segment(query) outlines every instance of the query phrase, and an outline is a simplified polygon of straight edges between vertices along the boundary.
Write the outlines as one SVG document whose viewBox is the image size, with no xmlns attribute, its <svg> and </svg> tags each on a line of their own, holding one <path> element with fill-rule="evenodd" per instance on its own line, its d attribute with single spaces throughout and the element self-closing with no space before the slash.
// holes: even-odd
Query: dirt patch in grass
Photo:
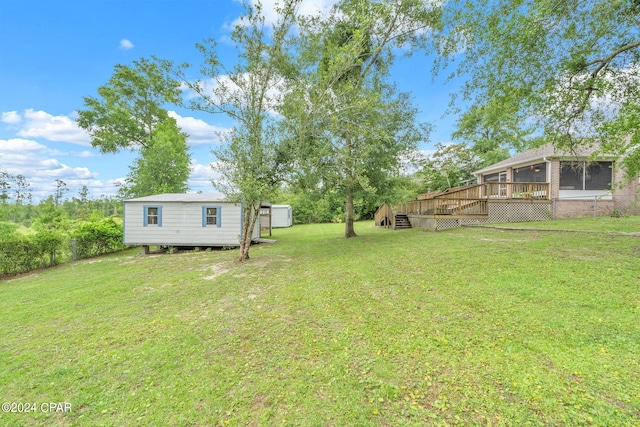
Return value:
<svg viewBox="0 0 640 427">
<path fill-rule="evenodd" d="M 228 262 L 224 262 L 220 263 L 214 264 L 207 268 L 206 270 L 211 272 L 211 274 L 202 278 L 205 280 L 214 280 L 218 277 L 230 271 L 232 266 L 232 264 Z"/>
</svg>

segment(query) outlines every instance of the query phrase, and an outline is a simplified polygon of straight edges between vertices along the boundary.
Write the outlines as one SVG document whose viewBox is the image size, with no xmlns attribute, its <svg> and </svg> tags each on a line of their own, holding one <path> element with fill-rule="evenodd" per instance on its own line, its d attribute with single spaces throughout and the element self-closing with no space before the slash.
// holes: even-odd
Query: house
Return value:
<svg viewBox="0 0 640 427">
<path fill-rule="evenodd" d="M 596 145 L 588 148 L 583 148 L 571 153 L 559 150 L 550 143 L 541 147 L 524 152 L 506 160 L 494 164 L 475 172 L 478 184 L 491 183 L 518 183 L 522 182 L 541 183 L 549 183 L 549 198 L 552 202 L 552 217 L 557 218 L 575 217 L 593 215 L 595 211 L 599 215 L 610 214 L 615 209 L 621 212 L 636 213 L 637 207 L 638 179 L 626 180 L 623 171 L 616 167 L 616 157 L 604 154 L 592 158 L 593 154 L 600 148 Z M 503 186 L 506 192 L 508 186 Z"/>
<path fill-rule="evenodd" d="M 143 245 L 143 251 L 148 252 L 148 245 L 199 247 L 214 247 L 239 246 L 242 232 L 242 205 L 226 201 L 225 196 L 218 194 L 158 194 L 124 201 L 123 226 L 123 242 L 128 245 Z M 260 224 L 258 219 L 252 234 L 253 239 L 260 238 Z"/>
<path fill-rule="evenodd" d="M 474 173 L 477 178 L 477 184 L 417 195 L 417 200 L 394 206 L 382 205 L 374 215 L 376 225 L 393 228 L 419 227 L 434 230 L 450 228 L 473 224 L 488 223 L 535 221 L 548 219 L 610 214 L 616 211 L 635 214 L 639 213 L 638 178 L 628 180 L 616 165 L 616 156 L 600 155 L 594 158 L 593 154 L 597 152 L 597 146 L 570 153 L 559 151 L 551 143 L 486 167 Z"/>
<path fill-rule="evenodd" d="M 284 228 L 289 227 L 293 225 L 292 218 L 292 207 L 289 205 L 271 205 L 272 225 L 273 228 Z"/>
</svg>

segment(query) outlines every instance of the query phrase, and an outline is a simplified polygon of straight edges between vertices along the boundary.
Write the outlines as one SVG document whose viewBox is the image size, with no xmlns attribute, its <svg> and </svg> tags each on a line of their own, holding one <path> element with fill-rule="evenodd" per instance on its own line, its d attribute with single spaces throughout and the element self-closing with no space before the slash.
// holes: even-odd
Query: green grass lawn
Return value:
<svg viewBox="0 0 640 427">
<path fill-rule="evenodd" d="M 273 231 L 277 243 L 254 246 L 249 263 L 234 266 L 235 250 L 138 257 L 138 250 L 82 261 L 1 281 L 0 400 L 4 402 L 37 402 L 37 413 L 0 413 L 0 425 L 183 426 L 239 425 L 346 426 L 498 425 L 503 426 L 640 426 L 640 237 L 587 233 L 545 233 L 472 228 L 430 233 L 419 230 L 393 231 L 374 228 L 372 222 L 357 223 L 358 239 L 342 240 L 343 224 L 306 225 Z M 42 413 L 41 402 L 69 402 L 73 407 L 69 413 Z"/>
<path fill-rule="evenodd" d="M 594 219 L 591 215 L 590 217 L 574 218 L 532 222 L 494 224 L 494 226 L 509 228 L 521 228 L 545 230 L 559 230 L 582 231 L 615 232 L 628 232 L 626 233 L 640 232 L 640 216 L 630 216 L 618 218 L 609 216 L 601 216 Z"/>
</svg>

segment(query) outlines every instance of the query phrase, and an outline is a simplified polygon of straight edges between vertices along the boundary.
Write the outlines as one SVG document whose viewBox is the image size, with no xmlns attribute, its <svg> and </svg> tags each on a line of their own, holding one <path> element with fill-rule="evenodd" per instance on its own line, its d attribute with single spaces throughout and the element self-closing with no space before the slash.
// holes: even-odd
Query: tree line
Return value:
<svg viewBox="0 0 640 427">
<path fill-rule="evenodd" d="M 89 188 L 84 185 L 79 191 L 77 195 L 68 197 L 69 190 L 67 184 L 59 178 L 54 181 L 54 191 L 35 205 L 33 201 L 32 186 L 25 176 L 21 174 L 14 175 L 0 169 L 0 222 L 10 222 L 29 227 L 40 217 L 43 212 L 54 210 L 59 210 L 69 221 L 85 221 L 113 216 L 120 216 L 122 211 L 122 202 L 118 198 L 104 195 L 97 198 L 91 198 Z"/>
</svg>

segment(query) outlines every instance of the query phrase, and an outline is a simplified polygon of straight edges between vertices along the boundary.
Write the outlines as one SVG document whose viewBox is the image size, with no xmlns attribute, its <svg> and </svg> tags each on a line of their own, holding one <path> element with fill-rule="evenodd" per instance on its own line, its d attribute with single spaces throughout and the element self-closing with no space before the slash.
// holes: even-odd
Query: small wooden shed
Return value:
<svg viewBox="0 0 640 427">
<path fill-rule="evenodd" d="M 272 217 L 271 222 L 273 228 L 284 228 L 289 227 L 293 225 L 292 216 L 292 207 L 289 205 L 271 205 L 271 213 Z"/>
<path fill-rule="evenodd" d="M 239 246 L 242 232 L 242 204 L 227 202 L 224 195 L 218 194 L 160 194 L 125 200 L 124 207 L 123 242 L 128 245 L 140 245 L 145 246 L 154 245 L 167 246 L 210 247 Z M 258 219 L 252 234 L 253 240 L 260 237 L 260 223 Z"/>
</svg>

